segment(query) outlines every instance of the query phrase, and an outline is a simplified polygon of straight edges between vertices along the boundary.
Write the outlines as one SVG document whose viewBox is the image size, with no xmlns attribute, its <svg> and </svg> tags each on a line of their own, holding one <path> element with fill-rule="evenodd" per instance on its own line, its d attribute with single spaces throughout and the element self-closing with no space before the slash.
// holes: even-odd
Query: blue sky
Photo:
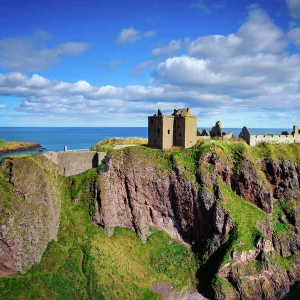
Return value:
<svg viewBox="0 0 300 300">
<path fill-rule="evenodd" d="M 174 108 L 191 107 L 194 114 L 198 116 L 198 126 L 209 127 L 220 119 L 225 127 L 289 127 L 300 122 L 300 96 L 299 92 L 300 74 L 300 0 L 231 1 L 185 0 L 122 1 L 113 0 L 109 1 L 83 0 L 50 1 L 0 0 L 0 126 L 147 126 L 147 116 L 154 114 L 159 106 L 168 115 Z"/>
</svg>

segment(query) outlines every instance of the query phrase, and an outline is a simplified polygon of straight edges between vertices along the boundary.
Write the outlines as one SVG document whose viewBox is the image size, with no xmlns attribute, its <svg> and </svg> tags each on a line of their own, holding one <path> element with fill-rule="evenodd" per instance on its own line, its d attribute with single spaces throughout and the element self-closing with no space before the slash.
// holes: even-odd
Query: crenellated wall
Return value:
<svg viewBox="0 0 300 300">
<path fill-rule="evenodd" d="M 54 163 L 58 165 L 60 174 L 62 175 L 69 176 L 76 175 L 95 167 L 97 167 L 100 165 L 106 154 L 105 152 L 87 151 L 68 151 L 64 152 L 48 152 L 43 154 Z"/>
</svg>

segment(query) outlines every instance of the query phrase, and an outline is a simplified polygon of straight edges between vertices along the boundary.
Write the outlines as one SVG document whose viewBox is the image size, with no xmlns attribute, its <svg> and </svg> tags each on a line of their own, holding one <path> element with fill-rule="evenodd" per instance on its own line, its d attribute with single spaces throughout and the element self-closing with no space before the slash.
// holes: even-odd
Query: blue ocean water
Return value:
<svg viewBox="0 0 300 300">
<path fill-rule="evenodd" d="M 89 148 L 98 142 L 106 138 L 117 137 L 138 137 L 147 138 L 147 127 L 69 127 L 0 127 L 0 138 L 9 141 L 16 141 L 35 142 L 41 144 L 45 149 L 45 151 L 63 151 L 65 144 L 70 150 L 81 149 L 87 149 Z M 254 134 L 281 133 L 286 128 L 276 128 L 272 129 L 268 128 L 254 128 L 249 130 Z M 241 130 L 240 128 L 224 128 L 223 130 L 227 132 L 232 131 L 236 137 L 238 136 Z M 20 152 L 16 153 L 8 153 L 4 156 L 11 155 L 15 155 L 20 154 Z M 21 153 L 33 153 L 37 151 L 26 151 Z M 0 155 L 0 160 L 4 155 Z M 202 128 L 206 130 L 211 128 Z"/>
<path fill-rule="evenodd" d="M 45 151 L 63 151 L 65 145 L 69 150 L 82 149 L 87 149 L 94 145 L 98 142 L 106 138 L 115 137 L 140 137 L 147 138 L 147 128 L 143 127 L 122 128 L 112 127 L 97 127 L 90 128 L 82 127 L 77 128 L 73 127 L 71 128 L 61 127 L 40 127 L 42 128 L 34 127 L 0 127 L 0 138 L 9 141 L 16 141 L 35 142 L 41 144 L 45 149 Z M 38 152 L 36 151 L 24 151 L 26 152 L 10 153 L 6 153 L 4 156 Z"/>
</svg>

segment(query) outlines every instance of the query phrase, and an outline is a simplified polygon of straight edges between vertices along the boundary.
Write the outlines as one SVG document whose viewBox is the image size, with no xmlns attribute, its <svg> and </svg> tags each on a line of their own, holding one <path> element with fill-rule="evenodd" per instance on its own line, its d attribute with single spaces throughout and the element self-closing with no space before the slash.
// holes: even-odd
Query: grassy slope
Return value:
<svg viewBox="0 0 300 300">
<path fill-rule="evenodd" d="M 101 141 L 95 145 L 90 148 L 90 150 L 94 151 L 103 152 L 110 152 L 115 151 L 114 146 L 119 145 L 137 145 L 139 146 L 143 145 L 147 145 L 148 141 L 148 139 L 134 137 L 131 137 L 127 138 L 111 138 L 105 139 Z"/>
<path fill-rule="evenodd" d="M 15 275 L 0 279 L 0 299 L 121 299 L 161 299 L 161 297 L 151 291 L 152 282 L 171 282 L 175 287 L 184 288 L 195 282 L 196 261 L 192 252 L 174 241 L 162 232 L 154 232 L 145 245 L 136 237 L 135 233 L 125 229 L 117 229 L 113 237 L 107 237 L 102 229 L 92 224 L 90 219 L 88 203 L 93 199 L 89 196 L 88 187 L 89 181 L 93 180 L 95 169 L 74 177 L 72 194 L 70 190 L 68 180 L 60 178 L 63 203 L 62 201 L 61 223 L 57 242 L 52 241 L 45 252 L 41 263 L 32 267 L 26 275 Z M 71 198 L 71 194 L 80 202 L 76 206 Z"/>
<path fill-rule="evenodd" d="M 2 152 L 6 152 L 20 150 L 25 150 L 29 148 L 37 147 L 38 145 L 38 144 L 30 142 L 7 142 L 1 139 L 0 140 L 0 153 Z"/>
<path fill-rule="evenodd" d="M 168 281 L 178 288 L 182 288 L 195 281 L 196 260 L 191 252 L 173 241 L 162 232 L 154 232 L 145 246 L 142 244 L 133 232 L 123 229 L 117 229 L 114 236 L 110 238 L 105 235 L 102 229 L 91 224 L 89 213 L 93 213 L 93 198 L 87 190 L 89 183 L 95 179 L 95 169 L 74 177 L 71 192 L 69 188 L 70 182 L 60 179 L 63 203 L 58 241 L 50 243 L 41 263 L 33 267 L 28 274 L 12 276 L 0 279 L 0 298 L 7 299 L 105 299 L 119 299 L 121 294 L 123 299 L 155 299 L 161 297 L 151 292 L 151 282 L 162 281 Z M 245 157 L 252 159 L 268 157 L 275 159 L 280 159 L 284 158 L 299 162 L 300 145 L 262 145 L 252 148 L 241 142 L 234 143 L 219 141 L 213 141 L 205 143 L 201 142 L 193 148 L 180 151 L 163 151 L 139 147 L 131 148 L 129 153 L 151 163 L 155 163 L 159 174 L 167 172 L 171 169 L 172 164 L 181 169 L 187 179 L 194 180 L 199 161 L 204 154 L 211 151 L 217 151 L 219 155 L 229 156 L 233 162 L 234 168 L 238 169 L 240 161 Z M 253 248 L 255 241 L 261 234 L 255 225 L 257 221 L 263 219 L 265 215 L 262 211 L 244 201 L 234 193 L 227 186 L 221 185 L 221 189 L 224 196 L 223 206 L 231 215 L 238 226 L 229 249 L 224 256 L 225 262 L 228 257 L 229 250 L 241 251 Z M 216 283 L 231 289 L 231 284 L 216 276 Z M 279 257 L 278 259 L 284 267 L 287 260 Z M 278 228 L 280 232 L 286 228 Z M 255 264 L 254 269 L 260 269 Z M 278 218 L 276 214 L 276 223 Z"/>
</svg>

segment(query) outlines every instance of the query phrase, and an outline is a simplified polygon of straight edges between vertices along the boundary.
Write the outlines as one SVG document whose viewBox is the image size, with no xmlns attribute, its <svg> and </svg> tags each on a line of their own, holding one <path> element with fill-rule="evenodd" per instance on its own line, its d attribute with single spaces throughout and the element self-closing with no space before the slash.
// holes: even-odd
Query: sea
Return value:
<svg viewBox="0 0 300 300">
<path fill-rule="evenodd" d="M 41 144 L 44 148 L 43 152 L 54 151 L 63 151 L 65 145 L 70 150 L 88 149 L 100 141 L 106 138 L 119 137 L 136 137 L 147 138 L 148 132 L 147 127 L 0 127 L 0 138 L 6 141 L 16 141 L 35 142 Z M 291 131 L 291 129 L 283 128 L 248 128 L 252 134 L 279 134 L 283 131 Z M 297 283 L 292 289 L 289 295 L 288 295 L 283 299 L 291 300 L 300 299 L 300 283 Z M 17 153 L 13 152 L 0 155 L 0 161 L 5 156 L 34 153 L 38 151 L 32 150 Z M 242 128 L 223 128 L 223 131 L 229 132 L 233 132 L 234 136 L 238 136 Z M 211 129 L 209 128 L 198 128 L 201 129 Z"/>
<path fill-rule="evenodd" d="M 0 127 L 0 139 L 3 139 L 7 141 L 14 141 L 35 142 L 41 144 L 43 147 L 45 152 L 52 151 L 63 151 L 65 145 L 70 150 L 88 149 L 100 141 L 106 138 L 119 137 L 138 137 L 147 138 L 148 130 L 147 132 L 147 127 Z M 279 134 L 285 130 L 291 131 L 291 129 L 281 128 L 250 128 L 251 134 Z M 24 152 L 0 154 L 0 160 L 5 156 L 33 153 L 37 152 L 35 149 L 30 151 L 24 151 Z M 233 132 L 235 136 L 238 136 L 241 130 L 240 128 L 223 128 L 223 131 L 229 132 Z M 211 129 L 209 128 L 198 128 L 201 129 Z"/>
</svg>

